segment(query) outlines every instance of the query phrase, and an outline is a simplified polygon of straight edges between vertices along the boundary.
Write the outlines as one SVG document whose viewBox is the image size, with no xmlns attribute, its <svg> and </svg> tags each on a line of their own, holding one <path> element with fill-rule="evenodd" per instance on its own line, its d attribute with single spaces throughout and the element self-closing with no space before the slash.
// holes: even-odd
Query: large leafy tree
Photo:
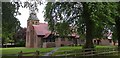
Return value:
<svg viewBox="0 0 120 58">
<path fill-rule="evenodd" d="M 58 3 L 60 2 L 56 3 L 52 3 L 51 2 L 47 3 L 47 6 L 45 7 L 46 11 L 45 9 L 45 14 L 46 20 L 44 21 L 47 21 L 51 30 L 55 32 L 60 34 L 61 36 L 70 34 L 74 32 L 76 32 L 76 30 L 74 30 L 78 27 L 77 26 L 76 24 L 78 23 L 78 18 L 80 18 L 81 13 L 79 12 L 82 12 L 81 6 L 80 5 L 82 4 L 78 3 L 67 3 L 69 2 L 63 3 Z"/>
<path fill-rule="evenodd" d="M 120 2 L 113 3 L 112 1 L 112 3 L 108 3 L 106 4 L 106 8 L 103 10 L 105 14 L 105 18 L 109 18 L 104 20 L 108 23 L 106 23 L 107 28 L 111 29 L 113 32 L 113 40 L 118 40 L 118 51 L 120 51 L 120 27 L 119 29 L 120 25 L 120 9 L 119 5 L 120 7 Z"/>
<path fill-rule="evenodd" d="M 118 39 L 118 49 L 120 54 L 120 2 L 119 2 L 115 4 L 117 5 L 117 7 L 116 11 L 118 12 L 114 14 L 116 14 L 115 17 L 115 21 L 116 25 L 115 23 L 116 29 L 116 34 L 118 35 L 116 35 Z"/>
<path fill-rule="evenodd" d="M 115 4 L 114 2 L 109 2 L 109 3 L 103 3 L 104 5 L 103 5 L 103 8 L 102 8 L 103 10 L 102 10 L 102 13 L 101 12 L 98 14 L 99 15 L 99 14 L 102 14 L 102 16 L 100 15 L 102 18 L 104 18 L 103 22 L 104 22 L 104 25 L 105 27 L 104 27 L 105 29 L 109 29 L 113 31 L 113 40 L 118 40 L 118 51 L 120 51 L 120 28 L 119 27 L 120 27 L 120 7 L 119 7 L 120 6 L 120 2 L 116 2 Z M 98 20 L 98 21 L 100 21 Z M 97 14 L 96 14 L 97 15 Z"/>
<path fill-rule="evenodd" d="M 18 10 L 17 12 L 18 9 L 16 5 L 11 2 L 2 2 L 2 43 L 6 43 L 9 42 L 9 39 L 14 39 L 12 37 L 17 30 L 18 30 L 20 26 L 20 23 L 19 20 L 14 16 L 18 14 Z"/>
<path fill-rule="evenodd" d="M 113 40 L 116 40 L 117 38 L 118 42 L 118 50 L 120 54 L 120 9 L 119 5 L 120 7 L 120 2 L 115 2 L 117 3 L 109 3 L 109 5 L 107 6 L 110 6 L 106 8 L 109 8 L 105 10 L 110 13 L 107 14 L 108 17 L 109 15 L 109 23 L 113 23 L 111 24 L 107 24 L 112 27 L 110 28 L 113 32 Z"/>
<path fill-rule="evenodd" d="M 64 21 L 68 23 L 69 26 L 73 25 L 72 26 L 72 27 L 77 26 L 75 29 L 77 29 L 77 33 L 79 33 L 81 35 L 85 35 L 86 37 L 86 43 L 84 47 L 86 48 L 90 48 L 94 47 L 92 40 L 94 38 L 102 38 L 103 34 L 102 36 L 102 31 L 108 28 L 110 28 L 108 27 L 114 25 L 115 22 L 112 17 L 112 11 L 115 12 L 114 9 L 115 5 L 112 5 L 115 3 L 111 3 L 101 2 L 97 3 L 83 2 L 79 3 L 81 2 L 70 3 L 70 2 L 59 3 L 61 2 L 57 3 L 59 2 L 53 3 L 49 2 L 48 4 L 47 2 L 47 5 L 45 9 L 45 13 L 46 21 L 48 21 L 49 25 L 51 30 L 57 31 L 58 33 L 62 33 L 58 31 L 63 30 L 69 30 L 69 28 L 67 29 L 62 28 L 60 29 L 55 29 L 58 28 L 56 27 L 60 25 L 65 26 L 63 25 L 62 25 Z M 57 23 L 61 23 L 59 24 L 57 26 Z"/>
<path fill-rule="evenodd" d="M 90 3 L 72 3 L 66 2 L 68 3 L 48 3 L 46 7 L 45 16 L 47 21 L 48 21 L 50 28 L 51 29 L 58 32 L 59 34 L 63 33 L 62 34 L 64 33 L 66 32 L 61 33 L 63 32 L 59 32 L 60 30 L 64 31 L 62 30 L 69 30 L 70 28 L 67 29 L 63 28 L 62 28 L 58 30 L 58 28 L 56 31 L 57 26 L 61 25 L 64 26 L 66 25 L 62 25 L 64 21 L 69 23 L 68 25 L 73 28 L 73 27 L 78 26 L 74 29 L 78 28 L 81 29 L 76 31 L 83 32 L 80 34 L 84 34 L 85 31 L 86 33 L 86 41 L 85 48 L 91 48 L 93 47 L 93 43 L 92 41 L 93 37 L 94 23 L 94 22 L 91 17 L 91 13 L 92 13 L 89 7 L 90 7 L 89 4 Z M 57 23 L 58 23 L 61 22 L 61 24 L 57 25 Z M 90 45 L 87 45 L 88 44 Z"/>
</svg>

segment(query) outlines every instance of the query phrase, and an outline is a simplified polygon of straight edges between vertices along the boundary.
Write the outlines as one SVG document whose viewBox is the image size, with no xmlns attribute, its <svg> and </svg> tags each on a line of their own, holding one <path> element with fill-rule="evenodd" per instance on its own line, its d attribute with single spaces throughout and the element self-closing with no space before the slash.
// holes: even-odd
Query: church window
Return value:
<svg viewBox="0 0 120 58">
<path fill-rule="evenodd" d="M 37 25 L 37 22 L 36 23 Z"/>
</svg>

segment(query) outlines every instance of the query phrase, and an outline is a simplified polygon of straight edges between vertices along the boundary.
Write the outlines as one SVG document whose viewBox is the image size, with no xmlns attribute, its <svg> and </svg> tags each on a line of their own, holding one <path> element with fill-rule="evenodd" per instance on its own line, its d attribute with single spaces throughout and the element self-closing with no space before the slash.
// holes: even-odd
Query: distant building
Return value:
<svg viewBox="0 0 120 58">
<path fill-rule="evenodd" d="M 93 43 L 99 45 L 118 45 L 118 40 L 116 40 L 116 42 L 113 41 L 112 36 L 113 32 L 111 30 L 107 30 L 107 31 L 104 35 L 103 34 L 104 38 L 99 38 L 95 39 L 97 38 L 93 39 Z"/>
<path fill-rule="evenodd" d="M 29 17 L 27 21 L 27 25 L 26 38 L 26 47 L 31 48 L 37 48 L 41 47 L 42 49 L 42 47 L 46 48 L 51 47 L 58 47 L 62 46 L 67 45 L 77 44 L 78 43 L 77 40 L 79 39 L 76 39 L 80 37 L 79 36 L 75 34 L 70 35 L 61 37 L 58 37 L 60 36 L 56 34 L 52 34 L 48 27 L 48 24 L 44 23 L 39 23 L 39 19 L 37 17 L 35 12 L 32 12 Z M 69 38 L 71 39 L 68 39 Z"/>
<path fill-rule="evenodd" d="M 110 30 L 108 30 L 107 37 L 107 38 L 111 44 L 112 41 L 112 33 L 114 33 Z"/>
</svg>

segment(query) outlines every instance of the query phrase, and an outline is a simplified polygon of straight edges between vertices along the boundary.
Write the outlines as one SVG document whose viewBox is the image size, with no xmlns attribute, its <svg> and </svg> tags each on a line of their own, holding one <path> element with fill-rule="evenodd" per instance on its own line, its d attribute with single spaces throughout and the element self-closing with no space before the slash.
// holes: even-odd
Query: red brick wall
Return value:
<svg viewBox="0 0 120 58">
<path fill-rule="evenodd" d="M 55 47 L 55 42 L 44 42 L 43 44 L 43 48 L 48 48 Z"/>
<path fill-rule="evenodd" d="M 68 41 L 67 37 L 66 39 L 65 37 L 65 41 L 61 41 L 62 38 L 57 38 L 59 39 L 55 40 L 56 47 L 60 47 L 62 44 L 63 46 L 72 45 L 73 43 L 73 41 Z"/>
<path fill-rule="evenodd" d="M 31 48 L 35 47 L 34 46 L 34 31 L 32 26 L 32 22 L 30 21 L 28 21 L 27 31 L 26 36 L 26 47 Z"/>
</svg>

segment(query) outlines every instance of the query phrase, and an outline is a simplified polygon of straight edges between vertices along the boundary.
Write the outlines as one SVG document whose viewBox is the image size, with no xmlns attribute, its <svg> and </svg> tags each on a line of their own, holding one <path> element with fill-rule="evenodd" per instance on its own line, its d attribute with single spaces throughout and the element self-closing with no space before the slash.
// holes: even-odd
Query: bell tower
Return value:
<svg viewBox="0 0 120 58">
<path fill-rule="evenodd" d="M 32 11 L 30 14 L 30 15 L 27 21 L 27 25 L 26 38 L 26 47 L 31 48 L 35 47 L 34 46 L 34 29 L 33 25 L 39 25 L 39 19 L 37 17 L 36 13 Z"/>
<path fill-rule="evenodd" d="M 32 25 L 38 25 L 39 23 L 39 18 L 38 20 L 37 16 L 35 12 L 31 12 L 29 17 L 27 21 L 27 26 Z"/>
<path fill-rule="evenodd" d="M 37 17 L 36 12 L 35 12 L 37 7 L 36 6 L 36 2 L 34 1 L 30 1 L 33 2 L 28 4 L 32 7 L 29 8 L 30 12 L 30 13 L 29 17 L 27 21 L 27 25 L 26 38 L 26 47 L 30 48 L 34 48 L 35 44 L 34 46 L 35 40 L 35 36 L 34 25 L 39 25 L 39 19 Z"/>
</svg>

